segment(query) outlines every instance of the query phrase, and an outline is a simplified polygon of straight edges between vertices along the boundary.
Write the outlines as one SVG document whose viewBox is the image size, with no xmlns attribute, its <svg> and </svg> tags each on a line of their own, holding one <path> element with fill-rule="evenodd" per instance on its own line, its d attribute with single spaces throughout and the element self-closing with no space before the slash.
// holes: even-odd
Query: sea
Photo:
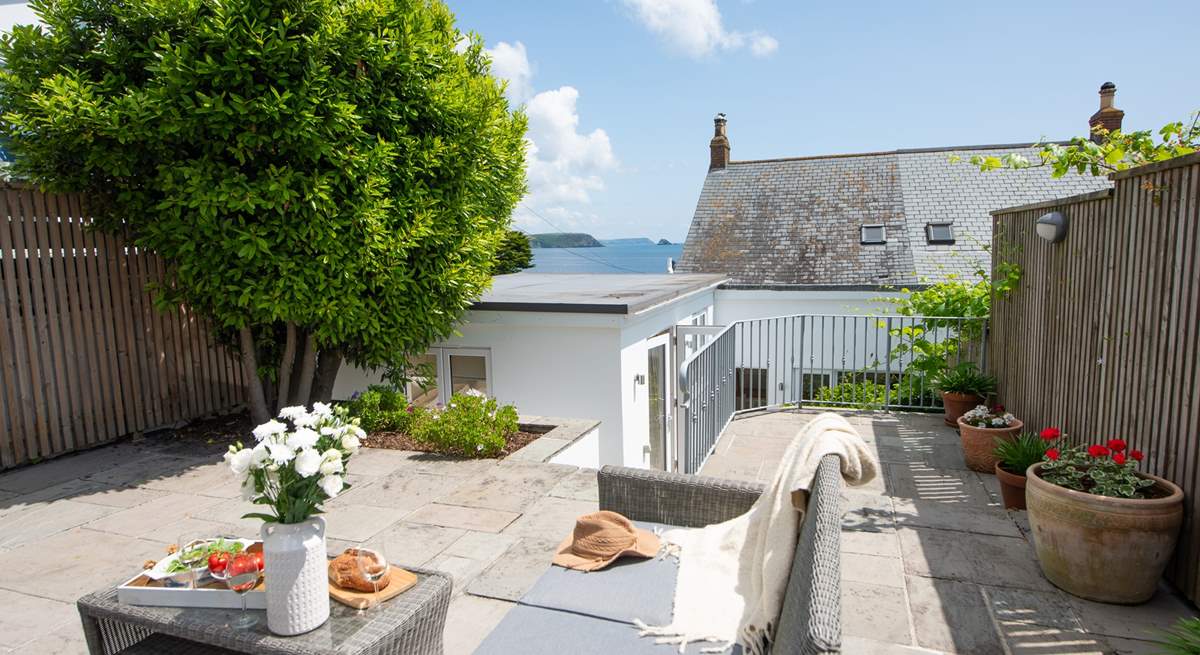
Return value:
<svg viewBox="0 0 1200 655">
<path fill-rule="evenodd" d="M 532 248 L 534 266 L 527 271 L 542 273 L 628 273 L 661 274 L 668 272 L 668 260 L 673 259 L 677 264 L 682 254 L 683 244 L 665 245 L 615 245 L 587 248 Z"/>
</svg>

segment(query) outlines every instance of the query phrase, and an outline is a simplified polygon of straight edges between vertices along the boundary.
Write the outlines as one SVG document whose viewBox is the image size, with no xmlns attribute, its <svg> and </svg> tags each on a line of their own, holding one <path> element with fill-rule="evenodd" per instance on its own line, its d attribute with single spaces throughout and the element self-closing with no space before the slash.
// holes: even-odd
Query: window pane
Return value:
<svg viewBox="0 0 1200 655">
<path fill-rule="evenodd" d="M 880 225 L 873 226 L 863 226 L 861 229 L 861 242 L 864 244 L 875 244 L 884 243 L 886 238 L 885 227 Z"/>
<path fill-rule="evenodd" d="M 952 224 L 947 223 L 927 224 L 927 240 L 932 243 L 948 243 L 954 241 Z"/>
<path fill-rule="evenodd" d="M 459 393 L 471 389 L 489 394 L 486 376 L 486 358 L 482 356 L 464 355 L 452 355 L 450 357 L 450 373 L 452 393 Z"/>
<path fill-rule="evenodd" d="M 406 395 L 411 403 L 415 405 L 427 407 L 435 405 L 438 401 L 437 374 L 437 358 L 433 353 L 410 358 L 412 380 L 406 386 Z"/>
</svg>

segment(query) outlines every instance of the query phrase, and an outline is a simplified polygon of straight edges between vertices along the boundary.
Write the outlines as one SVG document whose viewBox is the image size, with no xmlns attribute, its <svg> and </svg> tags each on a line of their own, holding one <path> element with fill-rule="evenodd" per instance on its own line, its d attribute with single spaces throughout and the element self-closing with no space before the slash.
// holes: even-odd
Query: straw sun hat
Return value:
<svg viewBox="0 0 1200 655">
<path fill-rule="evenodd" d="M 604 568 L 622 556 L 632 556 L 650 559 L 657 554 L 660 546 L 659 538 L 649 531 L 635 528 L 626 517 L 612 511 L 601 511 L 578 517 L 572 534 L 559 545 L 552 563 L 566 568 L 584 571 L 593 571 Z"/>
</svg>

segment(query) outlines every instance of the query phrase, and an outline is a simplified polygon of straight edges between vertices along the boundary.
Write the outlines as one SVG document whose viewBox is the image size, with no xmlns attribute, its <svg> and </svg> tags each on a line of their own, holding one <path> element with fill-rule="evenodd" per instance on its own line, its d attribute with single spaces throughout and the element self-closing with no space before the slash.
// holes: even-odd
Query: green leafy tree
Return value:
<svg viewBox="0 0 1200 655">
<path fill-rule="evenodd" d="M 123 233 L 166 260 L 170 273 L 155 290 L 161 308 L 183 303 L 208 317 L 225 338 L 238 344 L 247 370 L 247 398 L 259 422 L 275 407 L 326 398 L 343 359 L 362 366 L 400 366 L 407 356 L 450 334 L 458 318 L 489 283 L 495 251 L 504 239 L 513 207 L 524 191 L 524 115 L 510 110 L 477 36 L 458 32 L 451 12 L 438 0 L 35 0 L 30 4 L 45 26 L 20 26 L 0 39 L 0 112 L 16 160 L 13 173 L 49 189 L 85 193 L 100 229 Z"/>
<path fill-rule="evenodd" d="M 508 230 L 496 253 L 493 271 L 495 275 L 514 273 L 533 267 L 533 255 L 528 237 L 522 232 L 515 230 Z"/>
<path fill-rule="evenodd" d="M 1109 131 L 1098 125 L 1093 130 L 1095 140 L 1077 136 L 1066 145 L 1055 143 L 1041 144 L 1038 154 L 1039 161 L 1035 163 L 1019 153 L 1010 153 L 1000 156 L 977 155 L 969 158 L 970 163 L 985 172 L 1002 168 L 1020 169 L 1038 166 L 1050 166 L 1053 177 L 1058 178 L 1070 172 L 1100 176 L 1193 153 L 1200 147 L 1200 112 L 1195 112 L 1187 122 L 1171 122 L 1158 130 L 1157 140 L 1152 130 L 1125 132 L 1118 130 Z M 951 155 L 951 161 L 961 161 L 960 157 Z"/>
</svg>

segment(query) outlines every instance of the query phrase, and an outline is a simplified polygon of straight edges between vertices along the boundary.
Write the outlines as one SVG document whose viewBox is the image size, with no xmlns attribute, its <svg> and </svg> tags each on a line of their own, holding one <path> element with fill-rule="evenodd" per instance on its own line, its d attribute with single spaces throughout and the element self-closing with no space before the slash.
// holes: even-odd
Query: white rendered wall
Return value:
<svg viewBox="0 0 1200 655">
<path fill-rule="evenodd" d="M 738 320 L 800 314 L 842 314 L 875 315 L 894 313 L 890 305 L 877 299 L 886 296 L 898 297 L 903 294 L 896 292 L 866 291 L 783 291 L 761 290 L 737 290 L 717 289 L 714 302 L 716 324 L 725 325 Z"/>
</svg>

